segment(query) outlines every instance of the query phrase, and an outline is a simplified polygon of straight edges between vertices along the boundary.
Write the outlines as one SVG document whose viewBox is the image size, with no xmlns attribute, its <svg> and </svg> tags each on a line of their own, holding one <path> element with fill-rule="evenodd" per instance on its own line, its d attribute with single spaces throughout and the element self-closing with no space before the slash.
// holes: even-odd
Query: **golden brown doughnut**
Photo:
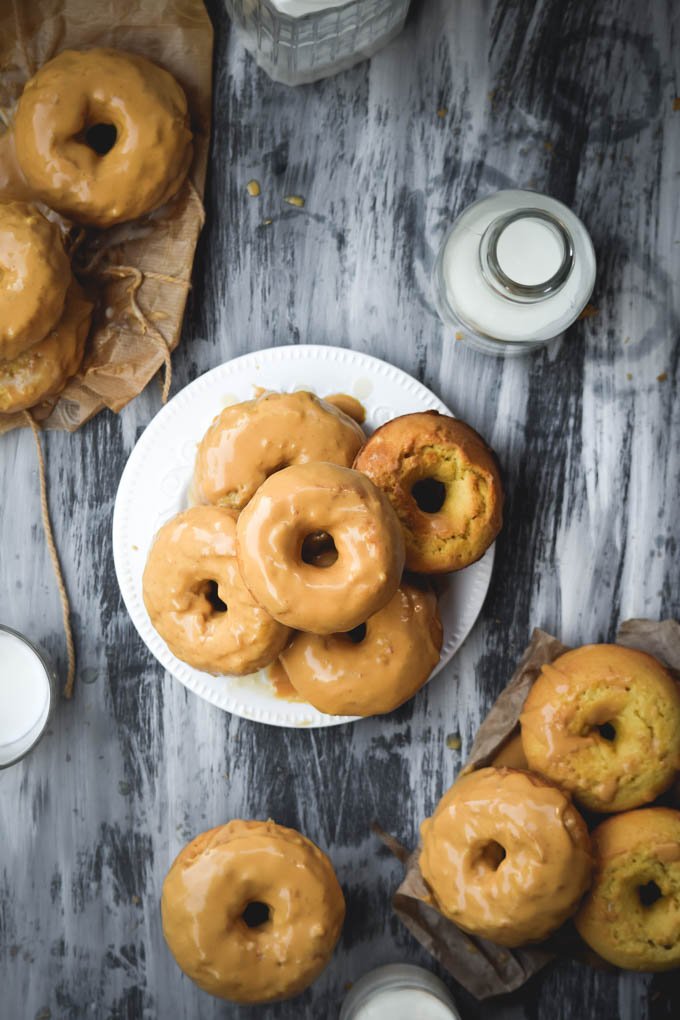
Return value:
<svg viewBox="0 0 680 1020">
<path fill-rule="evenodd" d="M 225 509 L 216 507 L 193 507 L 175 516 L 160 528 L 149 553 L 143 576 L 143 597 L 151 622 L 175 656 L 197 669 L 214 674 L 246 675 L 274 662 L 289 638 L 289 629 L 276 621 L 252 598 L 241 577 L 236 556 L 236 531 L 235 516 Z"/>
<path fill-rule="evenodd" d="M 111 49 L 97 48 L 84 51 L 65 50 L 42 66 L 26 84 L 17 109 L 14 125 L 17 158 L 24 176 L 38 198 L 57 211 L 80 223 L 103 227 L 140 217 L 168 201 L 182 185 L 192 160 L 192 145 L 186 98 L 182 88 L 170 74 L 143 57 Z"/>
<path fill-rule="evenodd" d="M 318 634 L 352 630 L 386 605 L 398 589 L 404 562 L 403 538 L 398 521 L 386 497 L 365 476 L 349 468 L 327 463 L 304 463 L 288 467 L 268 477 L 239 516 L 237 525 L 238 557 L 243 577 L 254 598 L 276 619 L 290 627 Z"/>
<path fill-rule="evenodd" d="M 74 280 L 69 288 L 63 313 L 55 328 L 42 340 L 14 359 L 0 362 L 0 413 L 11 413 L 32 407 L 44 400 L 59 393 L 70 377 L 77 373 L 82 361 L 92 315 L 93 305 L 85 296 L 81 288 Z"/>
<path fill-rule="evenodd" d="M 329 962 L 341 931 L 345 913 L 344 897 L 329 859 L 316 845 L 296 831 L 271 822 L 237 820 L 199 835 L 181 851 L 164 880 L 161 909 L 164 936 L 177 963 L 194 982 L 212 995 L 240 1003 L 261 1003 L 296 996 L 311 984 Z"/>
<path fill-rule="evenodd" d="M 304 633 L 296 634 L 291 643 L 281 654 L 280 660 L 295 691 L 317 709 L 328 714 L 367 716 L 390 712 L 410 698 L 422 687 L 439 660 L 443 634 L 435 594 L 431 591 L 403 581 L 390 602 L 359 627 L 347 634 L 339 633 L 324 636 Z"/>
<path fill-rule="evenodd" d="M 591 834 L 595 861 L 594 883 L 575 919 L 577 930 L 586 943 L 608 962 L 623 968 L 642 971 L 664 971 L 680 966 L 680 812 L 668 808 L 652 807 L 612 816 L 600 824 Z"/>
<path fill-rule="evenodd" d="M 337 408 L 304 390 L 291 393 L 266 392 L 257 398 L 227 407 L 216 417 L 199 445 L 192 488 L 192 498 L 195 502 L 216 504 L 239 510 L 245 506 L 268 476 L 286 466 L 313 461 L 325 461 L 350 467 L 358 451 L 365 441 L 365 436 L 359 425 Z"/>
<path fill-rule="evenodd" d="M 608 812 L 627 810 L 649 802 L 670 786 L 680 763 L 680 689 L 669 673 L 656 659 L 646 653 L 616 645 L 602 644 L 576 648 L 544 666 L 528 695 L 521 715 L 522 743 L 530 768 L 544 775 L 572 793 L 576 800 L 593 811 Z"/>
<path fill-rule="evenodd" d="M 426 411 L 405 415 L 391 420 L 377 430 L 358 454 L 354 467 L 365 474 L 386 493 L 398 516 L 405 535 L 407 568 L 420 573 L 441 573 L 462 569 L 479 559 L 495 539 L 502 526 L 503 489 L 495 456 L 481 437 L 466 423 L 435 411 Z"/>
<path fill-rule="evenodd" d="M 590 882 L 592 865 L 589 836 L 585 823 L 564 792 L 537 776 L 517 770 L 490 767 L 466 774 L 457 780 L 440 801 L 432 817 L 422 822 L 420 869 L 441 911 L 463 930 L 501 945 L 513 947 L 542 939 L 560 926 L 576 909 Z"/>
<path fill-rule="evenodd" d="M 62 315 L 67 291 L 72 279 L 70 266 L 58 227 L 49 221 L 32 205 L 22 202 L 0 203 L 0 360 L 5 361 L 14 359 L 46 336 L 56 325 Z"/>
</svg>

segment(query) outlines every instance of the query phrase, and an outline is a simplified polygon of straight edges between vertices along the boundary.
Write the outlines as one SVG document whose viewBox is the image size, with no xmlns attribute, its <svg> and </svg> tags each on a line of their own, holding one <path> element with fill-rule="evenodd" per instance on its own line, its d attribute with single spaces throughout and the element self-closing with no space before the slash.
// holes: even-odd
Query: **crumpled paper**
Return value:
<svg viewBox="0 0 680 1020">
<path fill-rule="evenodd" d="M 177 78 L 187 94 L 194 137 L 194 158 L 188 179 L 172 201 L 146 218 L 101 231 L 77 228 L 54 213 L 73 248 L 73 270 L 96 305 L 83 368 L 58 398 L 33 408 L 33 415 L 44 427 L 74 431 L 105 407 L 118 411 L 141 392 L 178 343 L 198 236 L 204 219 L 202 203 L 210 138 L 212 78 L 212 26 L 202 0 L 109 0 L 104 5 L 87 0 L 35 0 L 31 3 L 0 4 L 0 188 L 0 200 L 26 197 L 17 178 L 11 150 L 11 118 L 25 81 L 44 63 L 63 49 L 105 46 L 140 54 L 160 64 Z M 21 415 L 0 415 L 0 434 L 26 423 Z"/>
<path fill-rule="evenodd" d="M 405 876 L 393 898 L 394 911 L 415 937 L 461 985 L 479 1000 L 514 991 L 521 986 L 555 956 L 577 957 L 599 967 L 608 966 L 585 946 L 569 922 L 543 943 L 512 950 L 468 935 L 442 914 L 434 904 L 419 868 L 420 847 L 410 854 L 402 854 L 394 840 L 387 837 L 386 842 L 400 858 L 405 859 Z M 524 702 L 544 663 L 552 661 L 569 649 L 556 638 L 537 628 L 509 683 L 490 710 L 479 730 L 463 772 L 469 772 L 493 764 L 519 734 L 519 718 Z M 644 651 L 656 657 L 680 679 L 680 623 L 674 620 L 656 621 L 633 619 L 621 624 L 615 643 Z M 664 796 L 664 802 L 673 801 L 678 791 Z"/>
</svg>

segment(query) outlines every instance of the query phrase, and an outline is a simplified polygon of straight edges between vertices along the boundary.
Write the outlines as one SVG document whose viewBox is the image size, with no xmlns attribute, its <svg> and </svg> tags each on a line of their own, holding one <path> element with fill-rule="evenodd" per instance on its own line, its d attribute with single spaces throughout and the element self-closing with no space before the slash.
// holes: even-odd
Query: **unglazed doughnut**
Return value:
<svg viewBox="0 0 680 1020">
<path fill-rule="evenodd" d="M 274 618 L 290 627 L 318 634 L 352 630 L 386 605 L 398 589 L 404 562 L 403 539 L 399 523 L 386 497 L 364 475 L 345 467 L 327 463 L 304 463 L 285 468 L 267 479 L 241 513 L 237 524 L 238 554 L 242 575 L 254 597 Z"/>
<path fill-rule="evenodd" d="M 602 644 L 580 647 L 561 656 L 552 663 L 544 665 L 525 702 L 521 718 L 522 740 L 529 767 L 553 780 L 572 793 L 576 800 L 593 811 L 612 812 L 627 810 L 652 801 L 671 784 L 680 763 L 680 693 L 677 684 L 660 662 L 644 652 L 615 645 Z"/>
<path fill-rule="evenodd" d="M 261 1003 L 295 996 L 309 986 L 329 962 L 340 934 L 345 914 L 344 897 L 329 859 L 314 843 L 294 830 L 270 822 L 237 820 L 199 835 L 180 852 L 164 881 L 161 904 L 163 931 L 170 950 L 181 969 L 204 990 L 218 997 L 242 1003 Z"/>
<path fill-rule="evenodd" d="M 0 360 L 5 361 L 13 359 L 44 338 L 55 327 L 63 312 L 67 290 L 72 278 L 69 260 L 65 252 L 59 228 L 48 220 L 32 205 L 22 202 L 0 203 Z"/>
<path fill-rule="evenodd" d="M 32 407 L 44 400 L 61 392 L 68 379 L 76 373 L 81 365 L 92 315 L 93 305 L 85 296 L 79 285 L 74 280 L 68 291 L 63 313 L 56 326 L 45 338 L 11 361 L 0 361 L 0 413 L 12 413 Z"/>
<path fill-rule="evenodd" d="M 577 930 L 586 943 L 607 961 L 622 968 L 644 971 L 661 971 L 680 966 L 680 812 L 668 808 L 652 807 L 612 816 L 600 824 L 591 834 L 595 861 L 594 881 L 591 889 L 575 919 Z"/>
<path fill-rule="evenodd" d="M 481 557 L 494 540 L 502 525 L 503 489 L 495 456 L 482 438 L 466 423 L 434 411 L 426 411 L 405 415 L 391 420 L 377 430 L 359 453 L 354 465 L 388 495 L 405 533 L 407 568 L 425 574 L 461 570 Z"/>
<path fill-rule="evenodd" d="M 289 394 L 267 392 L 258 398 L 227 407 L 216 417 L 199 445 L 191 497 L 197 502 L 216 504 L 239 510 L 244 507 L 267 477 L 282 468 L 295 464 L 316 461 L 335 463 L 350 467 L 357 453 L 365 441 L 365 436 L 359 425 L 337 408 L 308 392 L 300 391 Z"/>
<path fill-rule="evenodd" d="M 442 629 L 434 592 L 403 581 L 396 593 L 386 606 L 349 634 L 318 635 L 298 633 L 279 658 L 295 690 L 317 709 L 328 714 L 368 716 L 392 711 L 415 694 L 425 682 L 439 660 L 442 641 Z"/>
<path fill-rule="evenodd" d="M 215 674 L 248 674 L 274 661 L 290 638 L 288 629 L 276 621 L 252 598 L 241 577 L 236 556 L 236 527 L 234 515 L 220 507 L 193 507 L 175 516 L 160 529 L 149 552 L 143 576 L 143 597 L 152 624 L 175 655 L 195 668 Z"/>
<path fill-rule="evenodd" d="M 110 49 L 97 48 L 85 51 L 66 50 L 45 64 L 26 84 L 18 105 L 14 125 L 17 160 L 28 183 L 40 199 L 54 209 L 80 223 L 102 227 L 137 218 L 165 203 L 176 193 L 185 178 L 192 159 L 192 146 L 185 92 L 168 72 L 142 57 Z"/>
<path fill-rule="evenodd" d="M 548 936 L 574 912 L 590 882 L 592 864 L 589 837 L 585 823 L 566 795 L 557 788 L 529 772 L 489 767 L 465 775 L 457 780 L 439 803 L 433 816 L 422 823 L 420 869 L 440 909 L 450 920 L 469 933 L 512 948 Z"/>
</svg>

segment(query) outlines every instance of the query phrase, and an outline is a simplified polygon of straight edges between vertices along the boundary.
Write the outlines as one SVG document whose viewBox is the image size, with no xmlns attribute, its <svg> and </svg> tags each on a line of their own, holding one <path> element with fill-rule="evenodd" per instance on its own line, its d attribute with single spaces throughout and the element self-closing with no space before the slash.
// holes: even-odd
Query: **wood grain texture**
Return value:
<svg viewBox="0 0 680 1020">
<path fill-rule="evenodd" d="M 206 226 L 199 246 L 182 347 L 174 357 L 176 389 L 223 360 L 259 347 L 309 341 L 350 346 L 380 356 L 416 375 L 495 445 L 510 493 L 491 591 L 478 625 L 450 667 L 415 700 L 390 717 L 320 732 L 285 732 L 231 718 L 190 695 L 152 660 L 125 615 L 113 569 L 109 531 L 117 481 L 135 440 L 160 404 L 154 385 L 118 418 L 105 413 L 77 434 L 46 437 L 51 507 L 74 609 L 80 680 L 73 703 L 61 703 L 48 736 L 25 763 L 0 774 L 0 1018 L 118 1019 L 335 1018 L 347 984 L 371 967 L 396 960 L 434 964 L 392 916 L 389 901 L 401 870 L 369 832 L 373 819 L 408 843 L 453 778 L 483 715 L 507 680 L 533 626 L 541 625 L 571 644 L 613 637 L 618 621 L 634 615 L 658 617 L 680 614 L 680 426 L 677 281 L 680 274 L 680 113 L 672 109 L 680 88 L 680 10 L 672 0 L 600 0 L 424 0 L 415 3 L 405 33 L 371 62 L 321 84 L 293 90 L 271 84 L 235 39 L 219 0 L 210 0 L 216 30 L 215 111 Z M 330 852 L 348 896 L 348 921 L 334 962 L 313 988 L 293 1003 L 244 1010 L 210 999 L 183 978 L 163 944 L 157 907 L 163 875 L 184 840 L 231 817 L 267 817 L 301 829 Z M 530 358 L 504 363 L 468 351 L 436 319 L 428 281 L 434 253 L 447 224 L 472 200 L 504 186 L 535 186 L 572 205 L 592 231 L 599 262 L 595 316 L 575 324 L 563 342 Z M 32 636 L 63 665 L 59 607 L 41 531 L 34 452 L 28 433 L 0 441 L 0 619 Z M 677 976 L 619 976 L 561 962 L 509 1000 L 480 1007 L 460 994 L 464 1017 L 503 1020 L 596 1017 L 601 1020 L 667 1020 L 680 1014 Z M 290 192 L 306 197 L 303 210 L 282 203 Z M 260 180 L 262 197 L 248 197 L 246 182 Z M 449 733 L 461 733 L 461 751 L 446 748 Z"/>
</svg>

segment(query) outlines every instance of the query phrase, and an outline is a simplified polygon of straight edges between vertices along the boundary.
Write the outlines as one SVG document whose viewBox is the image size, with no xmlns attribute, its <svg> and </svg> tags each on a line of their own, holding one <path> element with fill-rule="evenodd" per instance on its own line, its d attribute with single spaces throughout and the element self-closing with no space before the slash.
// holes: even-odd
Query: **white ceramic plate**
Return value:
<svg viewBox="0 0 680 1020">
<path fill-rule="evenodd" d="M 153 537 L 163 523 L 185 507 L 197 445 L 216 414 L 226 405 L 252 398 L 256 386 L 285 392 L 307 389 L 321 396 L 342 392 L 356 396 L 367 410 L 366 428 L 368 432 L 398 415 L 430 409 L 451 413 L 430 390 L 405 373 L 376 358 L 351 350 L 315 345 L 280 346 L 244 355 L 209 371 L 179 392 L 153 419 L 133 449 L 120 481 L 113 516 L 113 547 L 116 572 L 124 601 L 135 627 L 153 654 L 174 677 L 201 697 L 227 711 L 255 721 L 290 727 L 321 727 L 352 721 L 352 717 L 329 716 L 304 703 L 290 702 L 277 697 L 265 670 L 247 677 L 221 676 L 215 677 L 192 668 L 175 657 L 151 625 L 142 598 L 142 572 Z M 444 630 L 443 654 L 433 676 L 447 664 L 463 642 L 479 614 L 489 586 L 494 554 L 493 545 L 478 563 L 445 578 L 439 604 Z"/>
</svg>

